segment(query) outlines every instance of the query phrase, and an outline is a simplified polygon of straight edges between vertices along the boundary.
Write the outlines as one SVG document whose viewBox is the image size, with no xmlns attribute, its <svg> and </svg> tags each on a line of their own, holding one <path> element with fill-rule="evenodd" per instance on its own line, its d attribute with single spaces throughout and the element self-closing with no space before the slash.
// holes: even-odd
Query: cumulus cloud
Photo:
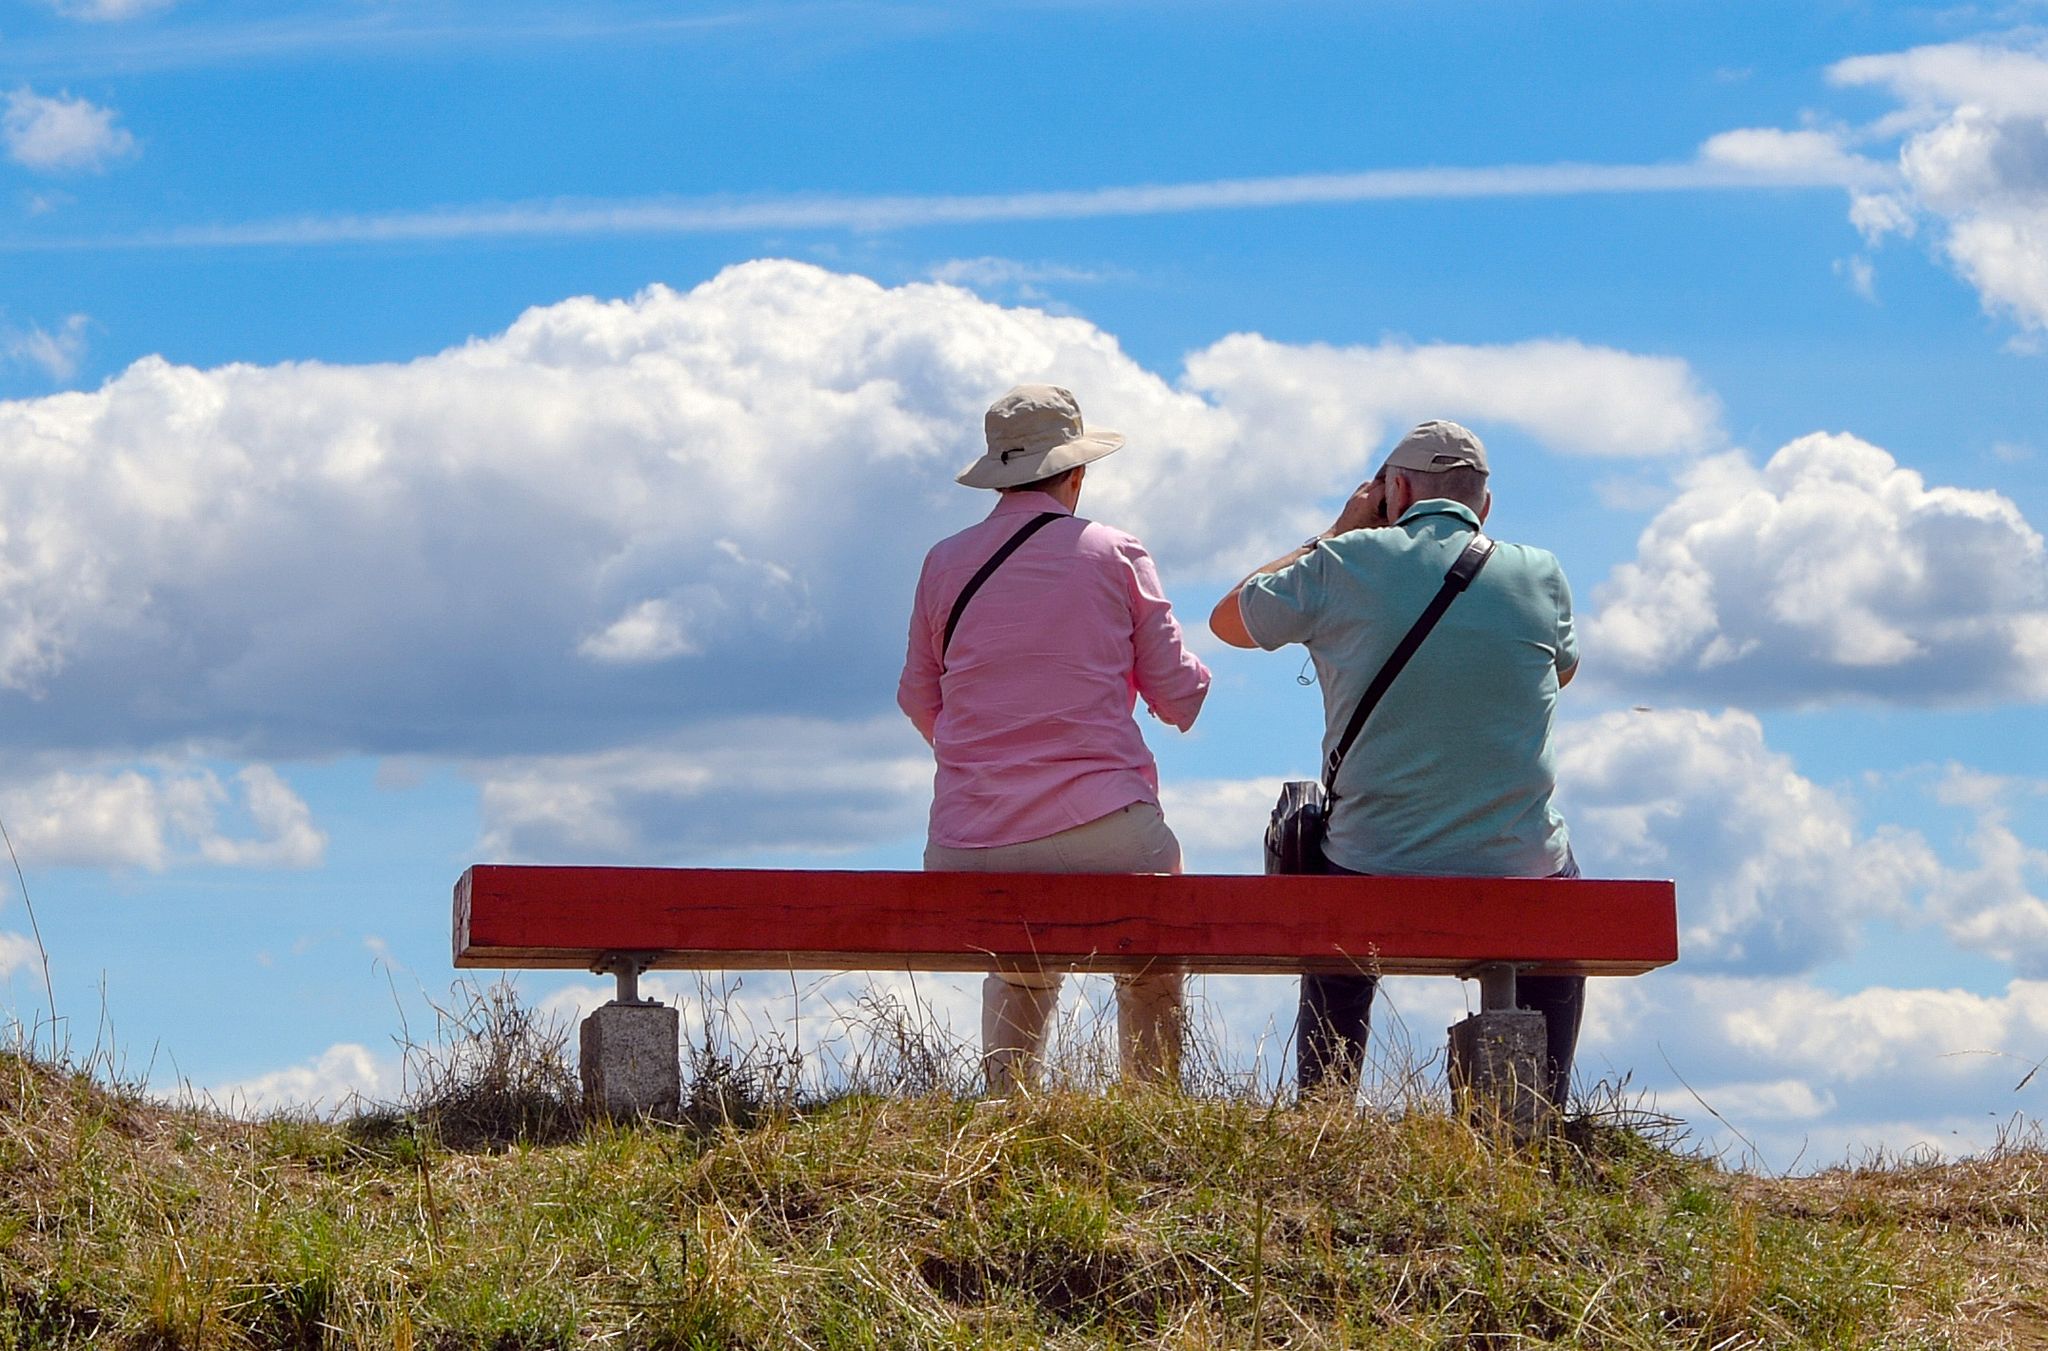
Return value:
<svg viewBox="0 0 2048 1351">
<path fill-rule="evenodd" d="M 2008 315 L 2028 330 L 2048 329 L 2048 49 L 1959 42 L 1855 58 L 1835 64 L 1829 75 L 1839 85 L 1882 88 L 1900 100 L 1899 109 L 1872 129 L 1873 134 L 1902 136 L 1898 159 L 1901 190 L 1858 196 L 1851 218 L 1868 239 L 1911 232 L 1916 215 L 1934 220 L 1940 228 L 1940 247 L 1992 312 Z"/>
<path fill-rule="evenodd" d="M 321 864 L 327 841 L 305 803 L 271 767 L 251 764 L 234 773 L 232 787 L 211 770 L 150 766 L 94 770 L 54 769 L 0 783 L 0 812 L 25 867 L 118 867 L 158 871 L 177 866 L 308 868 Z"/>
<path fill-rule="evenodd" d="M 1637 555 L 1596 590 L 1589 642 L 1615 683 L 1746 702 L 1803 704 L 1858 696 L 1910 704 L 2048 699 L 2048 564 L 2042 540 L 2011 500 L 1996 492 L 1929 485 L 1878 447 L 1848 435 L 1814 434 L 1787 444 L 1759 468 L 1738 452 L 1705 460 L 1685 473 L 1679 496 L 1654 519 L 1639 540 Z"/>
<path fill-rule="evenodd" d="M 1588 876 L 1668 876 L 1681 884 L 1680 950 L 1687 967 L 1764 973 L 1800 971 L 1852 950 L 1862 927 L 1873 918 L 1905 918 L 1941 870 L 1920 836 L 1892 828 L 1861 830 L 1852 804 L 1800 774 L 1789 757 L 1768 748 L 1760 722 L 1749 713 L 1676 710 L 1616 713 L 1562 727 L 1559 739 L 1560 803 L 1572 830 L 1575 851 Z"/>
<path fill-rule="evenodd" d="M 923 548 L 987 509 L 950 479 L 976 452 L 985 402 L 1012 382 L 1053 377 L 1076 389 L 1092 423 L 1127 429 L 1134 441 L 1090 487 L 1090 510 L 1151 539 L 1170 587 L 1230 572 L 1319 523 L 1404 422 L 1438 413 L 1528 435 L 1565 453 L 1676 453 L 1715 442 L 1715 407 L 1681 362 L 1556 341 L 1481 347 L 1397 343 L 1338 350 L 1232 337 L 1192 355 L 1179 385 L 1143 369 L 1095 326 L 925 283 L 895 288 L 790 262 L 736 267 L 685 294 L 657 286 L 628 301 L 573 300 L 527 312 L 507 332 L 403 364 L 185 367 L 145 358 L 94 391 L 0 404 L 0 724 L 10 745 L 148 747 L 197 741 L 258 761 L 339 750 L 497 757 L 643 743 L 680 725 L 789 713 L 857 723 L 873 714 L 901 659 L 904 610 Z"/>
<path fill-rule="evenodd" d="M 348 1109 L 358 1100 L 371 1103 L 392 1101 L 401 1089 L 401 1069 L 393 1057 L 376 1055 L 360 1044 L 340 1042 L 304 1063 L 214 1085 L 197 1095 L 224 1110 L 251 1115 L 293 1111 L 337 1114 Z"/>
<path fill-rule="evenodd" d="M 132 134 L 118 125 L 116 111 L 67 94 L 42 95 L 25 86 L 6 94 L 4 110 L 0 110 L 0 143 L 12 161 L 37 171 L 101 171 L 112 162 L 134 154 L 138 146 Z"/>
</svg>

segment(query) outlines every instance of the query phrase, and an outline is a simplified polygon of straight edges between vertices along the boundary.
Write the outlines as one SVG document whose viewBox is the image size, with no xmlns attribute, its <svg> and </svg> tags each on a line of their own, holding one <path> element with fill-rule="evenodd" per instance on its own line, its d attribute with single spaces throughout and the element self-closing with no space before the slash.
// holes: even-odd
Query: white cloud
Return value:
<svg viewBox="0 0 2048 1351">
<path fill-rule="evenodd" d="M 1394 424 L 1417 420 L 1430 408 L 1454 406 L 1475 421 L 1495 420 L 1517 425 L 1560 452 L 1597 457 L 1672 456 L 1709 447 L 1719 440 L 1719 406 L 1681 359 L 1627 354 L 1570 340 L 1541 340 L 1493 346 L 1388 342 L 1369 347 L 1283 344 L 1255 335 L 1234 335 L 1188 358 L 1188 382 L 1246 420 L 1245 433 L 1290 445 L 1357 447 L 1361 464 Z"/>
<path fill-rule="evenodd" d="M 1922 123 L 1937 123 L 1953 108 L 1968 105 L 1998 116 L 2048 116 L 2048 81 L 2043 81 L 2043 57 L 2023 48 L 1977 43 L 1955 43 L 1925 46 L 1898 53 L 1852 57 L 1830 67 L 1829 78 L 1840 86 L 1882 86 L 1897 95 L 1904 103 L 1903 113 Z"/>
<path fill-rule="evenodd" d="M 314 825 L 309 807 L 272 768 L 261 764 L 241 768 L 235 775 L 243 805 L 256 833 L 250 837 L 230 837 L 203 827 L 196 833 L 202 859 L 217 866 L 273 868 L 316 868 L 323 860 L 328 837 Z"/>
<path fill-rule="evenodd" d="M 1836 1106 L 1833 1094 L 1816 1090 L 1811 1084 L 1799 1079 L 1778 1079 L 1766 1081 L 1706 1085 L 1699 1094 L 1703 1100 L 1725 1116 L 1738 1121 L 1811 1121 L 1827 1115 Z"/>
<path fill-rule="evenodd" d="M 1657 1107 L 1685 1118 L 1702 1142 L 1742 1155 L 1753 1145 L 1767 1166 L 1817 1168 L 1881 1148 L 1895 1152 L 1921 1147 L 1953 1155 L 1989 1148 L 2012 1119 L 2048 1118 L 2048 1074 L 2018 1087 L 2048 1050 L 2048 984 L 2015 980 L 2000 992 L 1876 986 L 1845 994 L 1799 979 L 1686 975 L 1682 967 L 1642 978 L 1590 982 L 1588 1021 L 1579 1056 L 1583 1080 L 1633 1071 L 1634 1084 L 1650 1089 Z"/>
<path fill-rule="evenodd" d="M 460 206 L 370 214 L 344 214 L 174 228 L 104 242 L 124 247 L 206 248 L 388 242 L 438 239 L 823 231 L 880 231 L 1028 221 L 1118 218 L 1380 202 L 1716 191 L 1797 187 L 1867 187 L 1891 181 L 1891 171 L 1852 156 L 1825 157 L 1792 133 L 1743 131 L 1688 161 L 1648 164 L 1551 164 L 1377 169 L 1356 172 L 966 195 L 831 196 L 814 194 L 741 200 L 659 197 L 604 201 L 563 200 Z"/>
<path fill-rule="evenodd" d="M 76 375 L 86 349 L 86 336 L 91 321 L 84 314 L 74 314 L 67 317 L 54 332 L 33 324 L 23 330 L 0 323 L 0 364 L 18 364 L 33 367 L 53 382 L 66 383 Z"/>
<path fill-rule="evenodd" d="M 1931 486 L 1880 448 L 1848 435 L 1814 434 L 1789 443 L 1759 469 L 1738 453 L 1706 460 L 1684 474 L 1681 494 L 1644 530 L 1635 561 L 1622 566 L 1597 590 L 1588 643 L 1606 665 L 1594 668 L 1620 685 L 1680 690 L 1713 699 L 1802 704 L 1856 696 L 1913 704 L 2048 699 L 2048 565 L 2042 539 L 2006 496 L 1990 491 Z"/>
<path fill-rule="evenodd" d="M 1194 780 L 1166 778 L 1161 785 L 1162 807 L 1169 826 L 1181 842 L 1188 869 L 1194 871 L 1262 872 L 1264 864 L 1263 847 L 1264 830 L 1285 779 L 1276 776 L 1239 780 Z M 1310 741 L 1298 748 L 1302 778 L 1314 775 L 1317 747 Z"/>
<path fill-rule="evenodd" d="M 1856 197 L 1850 218 L 1872 242 L 1889 233 L 1911 234 L 1914 212 L 1931 217 L 1942 225 L 1941 248 L 1991 312 L 2009 315 L 2026 330 L 2048 330 L 2048 50 L 1961 42 L 1851 59 L 1831 67 L 1830 76 L 1838 85 L 1883 87 L 1901 101 L 1900 110 L 1871 129 L 1874 136 L 1904 135 L 1898 158 L 1904 191 Z"/>
<path fill-rule="evenodd" d="M 48 0 L 56 12 L 65 16 L 95 22 L 120 22 L 169 9 L 176 0 Z"/>
<path fill-rule="evenodd" d="M 284 1111 L 343 1112 L 353 1107 L 358 1099 L 367 1103 L 393 1101 L 401 1087 L 401 1069 L 393 1057 L 375 1055 L 360 1044 L 342 1043 L 331 1046 L 305 1063 L 211 1086 L 200 1096 L 224 1110 L 253 1115 Z"/>
<path fill-rule="evenodd" d="M 1580 863 L 1588 876 L 1655 876 L 1675 879 L 1680 893 L 1680 952 L 1687 967 L 1764 973 L 1798 971 L 1852 950 L 1863 926 L 1875 917 L 1905 918 L 1941 869 L 1919 836 L 1892 828 L 1861 831 L 1852 804 L 1798 773 L 1790 758 L 1769 748 L 1754 716 L 1732 711 L 1716 715 L 1682 709 L 1618 713 L 1562 726 L 1558 737 L 1560 800 Z"/>
<path fill-rule="evenodd" d="M 1731 166 L 1753 173 L 1760 180 L 1782 179 L 1795 184 L 1830 183 L 1870 185 L 1888 181 L 1890 175 L 1885 168 L 1848 149 L 1841 134 L 1813 129 L 1790 131 L 1767 128 L 1744 128 L 1717 134 L 1701 145 L 1700 156 L 1703 161 Z"/>
<path fill-rule="evenodd" d="M 1027 290 L 1046 283 L 1092 283 L 1104 280 L 1106 274 L 1098 270 L 1051 262 L 1034 262 L 991 256 L 942 260 L 926 272 L 932 281 L 981 290 L 1006 291 Z"/>
<path fill-rule="evenodd" d="M 654 743 L 596 752 L 487 761 L 471 768 L 480 788 L 484 833 L 479 848 L 486 857 L 503 860 L 661 863 L 772 852 L 853 850 L 917 833 L 933 776 L 928 750 L 901 718 L 889 717 L 867 724 L 793 718 L 705 724 Z"/>
<path fill-rule="evenodd" d="M 0 931 L 0 981 L 5 981 L 17 971 L 29 969 L 39 963 L 39 952 L 31 936 L 23 933 Z"/>
<path fill-rule="evenodd" d="M 639 602 L 604 629 L 585 638 L 577 646 L 578 652 L 601 662 L 617 664 L 635 664 L 658 661 L 699 650 L 686 635 L 674 604 L 669 598 L 655 598 Z"/>
<path fill-rule="evenodd" d="M 10 160 L 37 171 L 100 171 L 113 161 L 133 155 L 138 145 L 131 133 L 116 124 L 116 111 L 67 94 L 43 96 L 24 86 L 6 94 L 4 111 L 0 111 L 0 139 Z"/>
<path fill-rule="evenodd" d="M 155 766 L 99 770 L 55 769 L 0 783 L 0 812 L 25 867 L 131 867 L 153 871 L 192 865 L 307 869 L 322 863 L 327 837 L 313 824 L 309 808 L 272 768 L 250 765 L 236 772 L 234 792 L 211 770 Z"/>
<path fill-rule="evenodd" d="M 1917 222 L 1907 201 L 1895 193 L 1860 193 L 1851 195 L 1850 220 L 1868 244 L 1875 246 L 1892 234 L 1910 238 L 1917 232 Z"/>
<path fill-rule="evenodd" d="M 1837 260 L 1834 266 L 1837 275 L 1845 278 L 1858 296 L 1871 303 L 1878 303 L 1874 265 L 1867 256 L 1856 255 L 1848 258 Z"/>
<path fill-rule="evenodd" d="M 527 312 L 507 332 L 404 364 L 181 367 L 148 357 L 91 392 L 0 404 L 0 738 L 18 747 L 213 745 L 232 757 L 268 760 L 333 751 L 469 755 L 554 754 L 646 742 L 688 725 L 791 713 L 857 723 L 876 712 L 900 665 L 907 600 L 923 549 L 988 506 L 950 476 L 975 455 L 986 401 L 1014 381 L 1055 378 L 1077 390 L 1092 423 L 1126 429 L 1133 443 L 1091 481 L 1087 510 L 1149 539 L 1170 585 L 1230 572 L 1327 517 L 1404 422 L 1441 414 L 1530 435 L 1566 453 L 1678 453 L 1716 440 L 1715 409 L 1682 362 L 1569 343 L 1299 348 L 1241 335 L 1193 354 L 1179 387 L 1140 367 L 1095 326 L 925 283 L 891 289 L 796 263 L 739 266 L 685 294 L 656 287 L 629 301 L 573 300 Z"/>
<path fill-rule="evenodd" d="M 2010 798 L 2022 788 L 2013 781 L 1952 768 L 1937 795 L 1946 802 L 1969 810 L 1975 819 L 1967 843 L 1975 865 L 1943 873 L 1928 907 L 1953 943 L 1964 949 L 1982 952 L 2030 977 L 2048 976 L 2048 905 L 2035 890 L 2033 879 L 2048 876 L 2048 853 L 2024 842 L 2013 827 Z"/>
</svg>

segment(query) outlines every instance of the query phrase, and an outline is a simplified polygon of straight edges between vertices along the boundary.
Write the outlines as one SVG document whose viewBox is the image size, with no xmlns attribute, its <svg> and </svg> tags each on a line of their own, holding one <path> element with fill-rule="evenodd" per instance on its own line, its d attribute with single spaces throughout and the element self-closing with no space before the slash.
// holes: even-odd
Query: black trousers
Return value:
<svg viewBox="0 0 2048 1351">
<path fill-rule="evenodd" d="M 1295 1041 L 1300 1095 L 1306 1097 L 1333 1086 L 1354 1092 L 1361 1073 L 1378 977 L 1369 975 L 1302 976 Z M 1546 1095 L 1562 1111 L 1569 1093 L 1572 1065 L 1583 1012 L 1585 977 L 1555 976 L 1523 976 L 1516 981 L 1518 1008 L 1543 1013 L 1546 1026 Z M 1577 877 L 1580 871 L 1570 857 L 1557 877 Z M 1361 875 L 1327 861 L 1328 872 L 1341 875 Z"/>
</svg>

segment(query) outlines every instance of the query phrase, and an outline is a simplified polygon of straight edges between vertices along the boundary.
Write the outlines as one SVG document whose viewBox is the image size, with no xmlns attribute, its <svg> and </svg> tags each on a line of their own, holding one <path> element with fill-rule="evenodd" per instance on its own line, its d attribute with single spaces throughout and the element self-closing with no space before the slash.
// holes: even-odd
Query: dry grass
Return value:
<svg viewBox="0 0 2048 1351">
<path fill-rule="evenodd" d="M 561 1080 L 477 1047 L 404 1110 L 344 1121 L 247 1120 L 165 1105 L 21 1055 L 0 1056 L 0 1347 L 1027 1347 L 1875 1347 L 2038 1346 L 2048 1295 L 2048 1153 L 2022 1146 L 1947 1169 L 1882 1161 L 1801 1180 L 1759 1179 L 1674 1150 L 1658 1126 L 1613 1101 L 1542 1151 L 1518 1151 L 1480 1136 L 1421 1096 L 1365 1113 L 1332 1103 L 1287 1108 L 1249 1096 L 1059 1091 L 1000 1104 L 961 1096 L 956 1052 L 902 1018 L 883 1018 L 841 1064 L 862 1072 L 821 1095 L 773 1047 L 751 1060 L 717 1044 L 692 1049 L 697 1114 L 625 1128 L 532 1112 L 531 1085 L 558 1092 Z M 560 1062 L 548 1035 L 487 1005 L 471 1025 Z M 489 1127 L 462 1138 L 432 1111 L 453 1101 Z"/>
</svg>

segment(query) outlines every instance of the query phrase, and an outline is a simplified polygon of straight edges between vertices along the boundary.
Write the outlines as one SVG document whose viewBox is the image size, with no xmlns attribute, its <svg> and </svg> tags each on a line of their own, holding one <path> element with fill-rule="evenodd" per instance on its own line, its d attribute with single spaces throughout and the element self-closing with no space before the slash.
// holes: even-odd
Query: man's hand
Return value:
<svg viewBox="0 0 2048 1351">
<path fill-rule="evenodd" d="M 1384 527 L 1390 524 L 1387 514 L 1385 479 L 1383 472 L 1355 490 L 1328 531 L 1285 555 L 1259 568 L 1225 594 L 1213 610 L 1209 621 L 1212 632 L 1225 643 L 1242 649 L 1259 646 L 1244 624 L 1238 598 L 1246 582 L 1259 575 L 1274 572 L 1295 562 L 1311 552 L 1319 540 L 1359 529 Z"/>
<path fill-rule="evenodd" d="M 1380 475 L 1360 486 L 1346 502 L 1328 533 L 1333 536 L 1360 529 L 1381 527 L 1387 525 L 1384 476 Z"/>
</svg>

